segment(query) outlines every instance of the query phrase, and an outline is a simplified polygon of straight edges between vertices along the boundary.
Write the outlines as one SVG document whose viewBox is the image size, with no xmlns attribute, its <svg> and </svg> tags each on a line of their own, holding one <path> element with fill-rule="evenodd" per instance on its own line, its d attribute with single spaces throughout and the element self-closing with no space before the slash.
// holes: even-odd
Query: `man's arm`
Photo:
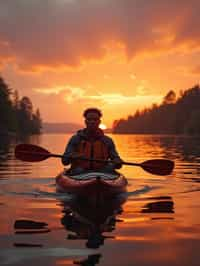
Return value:
<svg viewBox="0 0 200 266">
<path fill-rule="evenodd" d="M 122 163 L 123 161 L 120 157 L 119 153 L 118 153 L 115 145 L 113 141 L 110 137 L 106 136 L 106 142 L 108 146 L 110 159 L 112 160 L 114 164 L 116 169 L 118 169 L 122 167 Z"/>
<path fill-rule="evenodd" d="M 120 156 L 113 141 L 110 137 L 106 137 L 106 140 L 109 150 L 110 159 L 112 160 L 116 158 L 120 158 Z"/>
<path fill-rule="evenodd" d="M 62 163 L 65 165 L 67 165 L 71 163 L 71 156 L 73 153 L 74 152 L 79 140 L 79 136 L 78 138 L 77 135 L 73 135 L 69 141 L 67 145 L 64 153 L 62 159 Z"/>
</svg>

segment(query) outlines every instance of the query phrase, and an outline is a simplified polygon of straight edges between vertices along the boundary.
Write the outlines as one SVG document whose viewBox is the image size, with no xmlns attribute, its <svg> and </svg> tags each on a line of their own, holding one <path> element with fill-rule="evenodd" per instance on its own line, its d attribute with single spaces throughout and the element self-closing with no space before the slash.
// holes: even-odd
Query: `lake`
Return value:
<svg viewBox="0 0 200 266">
<path fill-rule="evenodd" d="M 36 265 L 57 266 L 66 265 L 117 265 L 130 266 L 134 265 L 147 266 L 179 266 L 200 265 L 200 199 L 200 137 L 162 135 L 111 135 L 115 142 L 121 156 L 125 161 L 136 162 L 140 163 L 149 159 L 165 158 L 175 161 L 175 168 L 172 174 L 166 177 L 149 174 L 139 167 L 129 166 L 124 166 L 119 170 L 128 178 L 128 192 L 122 195 L 115 201 L 96 209 L 89 209 L 83 202 L 73 204 L 73 196 L 56 193 L 55 184 L 55 177 L 63 168 L 60 159 L 52 158 L 36 163 L 23 162 L 15 159 L 14 152 L 16 141 L 1 138 L 0 147 L 0 265 L 31 266 Z M 29 143 L 39 145 L 54 153 L 62 154 L 71 134 L 44 134 L 40 136 L 35 136 L 22 140 L 18 143 Z M 91 229 L 98 225 L 98 232 L 95 236 L 91 234 Z"/>
</svg>

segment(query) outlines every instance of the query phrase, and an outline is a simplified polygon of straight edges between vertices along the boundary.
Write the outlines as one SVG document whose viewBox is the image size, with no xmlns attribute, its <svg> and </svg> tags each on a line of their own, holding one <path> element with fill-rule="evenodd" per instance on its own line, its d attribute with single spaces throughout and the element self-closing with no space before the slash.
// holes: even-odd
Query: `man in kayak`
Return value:
<svg viewBox="0 0 200 266">
<path fill-rule="evenodd" d="M 102 113 L 99 109 L 95 108 L 89 108 L 84 111 L 83 115 L 85 119 L 86 128 L 79 130 L 76 134 L 72 136 L 68 143 L 62 158 L 62 162 L 65 166 L 71 164 L 71 174 L 79 174 L 88 171 L 93 171 L 112 172 L 116 169 L 121 168 L 123 162 L 118 153 L 115 147 L 115 145 L 112 139 L 104 134 L 104 133 L 99 127 L 101 121 Z M 81 157 L 92 159 L 98 159 L 108 161 L 106 162 L 97 162 L 89 160 L 83 160 L 77 159 Z"/>
</svg>

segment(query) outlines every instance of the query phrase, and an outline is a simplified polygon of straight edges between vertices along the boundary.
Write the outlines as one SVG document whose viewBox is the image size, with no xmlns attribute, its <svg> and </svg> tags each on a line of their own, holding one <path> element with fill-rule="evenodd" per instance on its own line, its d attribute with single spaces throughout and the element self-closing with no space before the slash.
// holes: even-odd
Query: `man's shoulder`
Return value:
<svg viewBox="0 0 200 266">
<path fill-rule="evenodd" d="M 103 138 L 111 140 L 113 139 L 109 136 L 105 134 L 104 133 Z"/>
<path fill-rule="evenodd" d="M 108 144 L 112 144 L 113 142 L 112 138 L 106 135 L 103 135 L 102 138 L 103 141 Z"/>
<path fill-rule="evenodd" d="M 71 136 L 71 141 L 74 142 L 80 141 L 82 137 L 82 130 L 79 130 Z"/>
</svg>

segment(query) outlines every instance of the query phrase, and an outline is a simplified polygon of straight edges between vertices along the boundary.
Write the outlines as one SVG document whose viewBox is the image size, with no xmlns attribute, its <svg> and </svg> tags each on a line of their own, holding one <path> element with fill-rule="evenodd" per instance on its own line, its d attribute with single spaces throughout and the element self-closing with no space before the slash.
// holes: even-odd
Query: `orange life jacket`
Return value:
<svg viewBox="0 0 200 266">
<path fill-rule="evenodd" d="M 80 156 L 83 156 L 87 158 L 95 159 L 108 160 L 109 156 L 109 153 L 107 145 L 102 141 L 99 138 L 98 140 L 92 141 L 93 142 L 86 140 L 81 140 L 76 149 L 76 150 Z M 72 170 L 73 169 L 79 167 L 80 167 L 86 170 L 97 170 L 105 166 L 107 164 L 105 163 L 93 162 L 89 161 L 79 160 L 74 160 L 71 165 Z"/>
</svg>

